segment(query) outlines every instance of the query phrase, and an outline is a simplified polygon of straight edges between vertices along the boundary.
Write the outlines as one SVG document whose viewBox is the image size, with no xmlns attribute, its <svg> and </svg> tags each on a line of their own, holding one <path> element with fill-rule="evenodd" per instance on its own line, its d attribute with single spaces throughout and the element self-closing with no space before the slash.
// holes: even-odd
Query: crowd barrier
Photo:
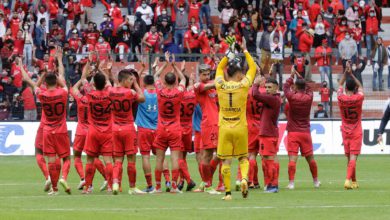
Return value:
<svg viewBox="0 0 390 220">
<path fill-rule="evenodd" d="M 36 132 L 39 126 L 39 122 L 0 122 L 0 156 L 9 155 L 34 155 L 35 150 L 34 147 Z M 341 120 L 322 120 L 320 121 L 311 121 L 311 132 L 313 143 L 314 153 L 317 155 L 342 155 L 344 152 L 342 144 L 342 138 L 340 130 Z M 362 154 L 390 154 L 390 130 L 385 130 L 384 136 L 384 146 L 380 146 L 376 142 L 380 121 L 378 120 L 365 120 L 362 122 L 363 128 L 363 139 Z M 286 121 L 279 121 L 279 155 L 287 155 L 286 148 L 287 140 Z M 77 123 L 75 122 L 68 122 L 68 132 L 72 144 L 74 139 Z"/>
</svg>

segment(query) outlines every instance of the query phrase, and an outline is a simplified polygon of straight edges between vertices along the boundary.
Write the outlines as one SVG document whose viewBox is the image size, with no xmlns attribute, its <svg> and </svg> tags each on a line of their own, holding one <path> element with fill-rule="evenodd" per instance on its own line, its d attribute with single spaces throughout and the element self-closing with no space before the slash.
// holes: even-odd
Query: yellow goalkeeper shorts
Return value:
<svg viewBox="0 0 390 220">
<path fill-rule="evenodd" d="M 246 126 L 244 127 L 229 128 L 223 127 L 219 127 L 218 145 L 217 152 L 217 156 L 221 159 L 239 158 L 244 156 L 248 156 L 248 129 Z"/>
</svg>

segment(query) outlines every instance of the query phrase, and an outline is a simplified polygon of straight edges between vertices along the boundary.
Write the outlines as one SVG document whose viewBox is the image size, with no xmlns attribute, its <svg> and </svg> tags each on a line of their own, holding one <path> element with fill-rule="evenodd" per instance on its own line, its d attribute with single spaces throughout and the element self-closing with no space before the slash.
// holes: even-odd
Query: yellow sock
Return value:
<svg viewBox="0 0 390 220">
<path fill-rule="evenodd" d="M 244 179 L 248 180 L 249 163 L 249 160 L 246 158 L 242 159 L 239 162 L 239 164 L 241 172 L 242 179 Z"/>
<path fill-rule="evenodd" d="M 231 166 L 228 164 L 223 164 L 221 170 L 223 178 L 223 180 L 225 187 L 225 192 L 231 192 Z"/>
</svg>

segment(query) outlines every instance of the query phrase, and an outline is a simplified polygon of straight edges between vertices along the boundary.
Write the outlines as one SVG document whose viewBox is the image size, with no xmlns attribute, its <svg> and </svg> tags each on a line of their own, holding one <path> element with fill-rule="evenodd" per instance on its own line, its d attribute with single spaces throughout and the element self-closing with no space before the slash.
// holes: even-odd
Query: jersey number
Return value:
<svg viewBox="0 0 390 220">
<path fill-rule="evenodd" d="M 349 107 L 344 109 L 344 114 L 345 118 L 350 120 L 354 120 L 358 118 L 358 114 L 356 110 L 358 108 L 356 107 Z"/>
<path fill-rule="evenodd" d="M 90 111 L 92 115 L 99 117 L 99 116 L 103 116 L 104 113 L 109 114 L 111 111 L 111 102 L 105 109 L 102 104 L 96 103 L 97 104 L 90 103 Z"/>
<path fill-rule="evenodd" d="M 231 93 L 229 93 L 229 107 L 233 107 L 233 94 Z"/>
<path fill-rule="evenodd" d="M 188 110 L 187 114 L 185 114 L 184 109 L 185 111 L 185 107 L 182 103 L 181 106 L 181 114 L 180 116 L 182 117 L 186 115 L 187 117 L 191 117 L 193 114 L 195 105 L 192 103 L 188 103 L 186 107 Z"/>
<path fill-rule="evenodd" d="M 118 112 L 124 111 L 122 112 L 129 112 L 131 108 L 131 104 L 129 100 L 123 100 L 122 102 L 118 100 L 113 100 L 112 102 L 114 110 Z"/>
<path fill-rule="evenodd" d="M 262 104 L 263 103 L 259 102 L 255 101 L 257 102 L 251 102 L 251 107 L 252 113 L 253 115 L 257 114 L 261 114 Z"/>
<path fill-rule="evenodd" d="M 174 112 L 174 108 L 173 110 L 174 104 L 172 102 L 168 101 L 164 103 L 164 106 L 165 108 L 163 113 L 166 114 L 173 114 Z"/>
<path fill-rule="evenodd" d="M 60 116 L 64 113 L 65 109 L 65 107 L 64 103 L 60 102 L 57 102 L 59 103 L 55 103 L 52 107 L 51 105 L 46 103 L 42 105 L 43 108 L 46 115 L 50 117 L 54 115 L 56 116 Z"/>
</svg>

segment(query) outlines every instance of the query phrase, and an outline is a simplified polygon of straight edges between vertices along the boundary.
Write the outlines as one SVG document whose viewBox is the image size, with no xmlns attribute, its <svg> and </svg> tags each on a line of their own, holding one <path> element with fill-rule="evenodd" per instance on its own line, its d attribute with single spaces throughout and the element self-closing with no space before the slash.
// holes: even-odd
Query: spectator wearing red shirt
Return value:
<svg viewBox="0 0 390 220">
<path fill-rule="evenodd" d="M 322 103 L 324 107 L 326 112 L 328 112 L 329 108 L 330 95 L 330 91 L 328 87 L 327 86 L 327 82 L 325 81 L 322 82 L 322 88 L 321 86 L 319 94 L 321 95 L 321 103 Z"/>
<path fill-rule="evenodd" d="M 306 25 L 306 27 L 299 37 L 299 45 L 298 47 L 305 57 L 306 60 L 309 61 L 309 63 L 305 69 L 305 75 L 304 77 L 306 81 L 312 81 L 311 76 L 311 68 L 310 59 L 311 61 L 310 52 L 313 43 L 314 37 L 313 39 L 314 33 L 315 32 L 311 29 L 308 29 Z"/>
<path fill-rule="evenodd" d="M 309 18 L 310 22 L 313 23 L 314 23 L 317 18 L 317 17 L 321 12 L 321 7 L 319 3 L 320 2 L 319 0 L 315 0 L 313 4 L 312 4 L 308 10 Z"/>
<path fill-rule="evenodd" d="M 86 21 L 90 21 L 92 12 L 94 5 L 93 1 L 91 0 L 81 0 L 81 4 L 84 10 L 84 14 L 81 17 L 81 28 L 84 29 L 86 24 L 87 24 Z"/>
<path fill-rule="evenodd" d="M 312 22 L 311 28 L 313 28 L 315 33 L 314 35 L 314 39 L 313 46 L 315 48 L 321 45 L 323 39 L 327 39 L 327 35 L 328 37 L 330 34 L 329 32 L 330 26 L 328 22 L 324 20 L 322 15 L 320 13 L 316 18 L 315 22 L 313 24 Z"/>
<path fill-rule="evenodd" d="M 189 8 L 188 19 L 190 20 L 191 18 L 195 18 L 197 24 L 198 22 L 199 24 L 199 15 L 202 4 L 202 3 L 196 1 L 198 0 L 192 0 L 191 3 L 190 5 L 189 3 Z"/>
<path fill-rule="evenodd" d="M 28 86 L 26 82 L 23 82 L 21 92 L 21 100 L 23 101 L 24 107 L 24 120 L 30 121 L 34 121 L 37 120 L 37 109 L 34 96 L 32 91 L 31 87 Z"/>
<path fill-rule="evenodd" d="M 151 27 L 150 31 L 146 33 L 142 40 L 144 47 L 144 52 L 147 53 L 151 52 L 152 53 L 158 53 L 160 49 L 160 45 L 161 45 L 163 39 L 161 35 L 157 31 L 157 29 L 155 25 L 153 24 Z"/>
<path fill-rule="evenodd" d="M 48 0 L 46 4 L 49 12 L 49 28 L 52 28 L 53 22 L 57 20 L 57 18 L 59 11 L 59 6 L 57 1 L 55 0 Z"/>
<path fill-rule="evenodd" d="M 95 46 L 95 49 L 98 53 L 99 59 L 100 61 L 107 60 L 108 60 L 110 53 L 111 49 L 110 44 L 106 41 L 104 39 L 101 35 L 98 40 L 98 42 Z"/>
<path fill-rule="evenodd" d="M 65 39 L 65 33 L 63 29 L 59 27 L 58 21 L 54 20 L 52 23 L 52 27 L 49 34 L 49 40 L 53 40 L 57 42 L 63 42 Z"/>
<path fill-rule="evenodd" d="M 104 4 L 107 10 L 109 15 L 111 18 L 113 22 L 113 29 L 112 36 L 116 37 L 117 36 L 118 28 L 123 22 L 122 14 L 120 9 L 117 5 L 115 1 L 113 1 L 109 4 L 104 0 L 102 0 L 102 4 Z"/>
<path fill-rule="evenodd" d="M 81 15 L 84 14 L 84 10 L 83 7 L 79 1 L 80 0 L 73 0 L 66 3 L 64 8 L 67 9 L 68 13 L 66 24 L 66 28 L 65 32 L 67 33 L 70 28 L 72 23 L 74 23 L 76 24 L 78 29 L 80 29 L 80 23 Z"/>
<path fill-rule="evenodd" d="M 79 38 L 77 30 L 73 30 L 72 32 L 72 36 L 71 37 L 68 41 L 69 43 L 69 47 L 75 51 L 76 53 L 80 52 L 82 44 L 81 39 Z"/>
<path fill-rule="evenodd" d="M 14 42 L 14 50 L 17 54 L 15 55 L 22 56 L 23 56 L 24 46 L 25 41 L 23 37 L 23 32 L 24 31 L 20 30 L 17 32 L 17 36 Z"/>
<path fill-rule="evenodd" d="M 200 45 L 198 28 L 194 26 L 192 26 L 190 30 L 187 31 L 184 35 L 184 53 L 189 53 L 187 54 L 196 53 L 200 53 Z"/>
<path fill-rule="evenodd" d="M 22 22 L 18 17 L 18 15 L 19 14 L 15 13 L 12 15 L 12 19 L 10 21 L 9 25 L 12 33 L 12 37 L 15 38 L 16 38 L 19 28 L 20 29 Z"/>
<path fill-rule="evenodd" d="M 362 47 L 361 44 L 363 36 L 363 31 L 361 27 L 361 24 L 359 19 L 357 19 L 354 23 L 354 28 L 351 29 L 352 32 L 352 36 L 355 41 L 356 41 L 358 50 L 358 56 L 361 56 L 362 54 L 362 50 L 361 52 Z"/>
<path fill-rule="evenodd" d="M 95 45 L 97 42 L 100 35 L 99 31 L 97 31 L 95 27 L 96 27 L 94 23 L 93 22 L 89 22 L 87 31 L 85 31 L 83 35 L 83 39 L 85 39 L 86 43 L 89 44 Z"/>
<path fill-rule="evenodd" d="M 331 84 L 332 83 L 330 61 L 332 54 L 332 48 L 328 46 L 328 43 L 326 39 L 323 39 L 322 41 L 322 45 L 317 47 L 315 50 L 315 53 L 314 58 L 316 59 L 317 65 L 319 68 L 319 69 L 321 76 L 321 80 L 322 82 L 325 81 L 325 75 L 327 76 L 330 83 Z"/>
</svg>

